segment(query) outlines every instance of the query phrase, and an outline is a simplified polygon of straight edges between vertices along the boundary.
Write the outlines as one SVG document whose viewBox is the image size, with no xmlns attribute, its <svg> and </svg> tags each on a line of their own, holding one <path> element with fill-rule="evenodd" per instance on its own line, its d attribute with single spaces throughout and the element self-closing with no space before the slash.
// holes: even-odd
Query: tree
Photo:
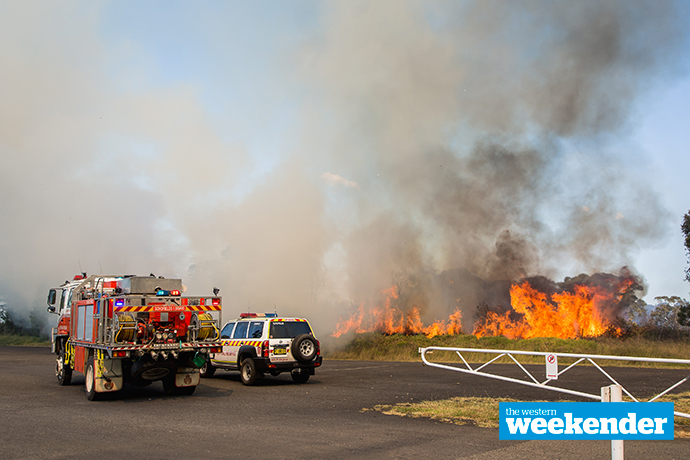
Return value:
<svg viewBox="0 0 690 460">
<path fill-rule="evenodd" d="M 643 326 L 648 324 L 649 320 L 649 315 L 647 311 L 647 307 L 646 302 L 640 299 L 636 299 L 638 300 L 631 302 L 627 309 L 627 316 L 629 321 L 638 325 L 639 326 Z"/>
<path fill-rule="evenodd" d="M 14 322 L 10 311 L 6 308 L 6 304 L 0 300 L 0 334 L 13 334 L 17 332 L 17 328 Z"/>
<path fill-rule="evenodd" d="M 679 307 L 677 313 L 677 322 L 682 326 L 690 326 L 690 303 L 687 302 Z"/>
<path fill-rule="evenodd" d="M 690 210 L 683 217 L 683 222 L 680 227 L 681 231 L 683 232 L 683 236 L 685 236 L 685 252 L 690 262 Z M 690 266 L 685 269 L 685 280 L 690 282 Z"/>
<path fill-rule="evenodd" d="M 679 325 L 683 326 L 684 324 L 680 322 L 679 313 L 681 310 L 686 311 L 690 306 L 687 301 L 679 297 L 675 296 L 668 297 L 664 296 L 656 297 L 655 296 L 656 306 L 649 316 L 649 321 L 651 325 L 661 329 L 678 329 Z"/>
</svg>

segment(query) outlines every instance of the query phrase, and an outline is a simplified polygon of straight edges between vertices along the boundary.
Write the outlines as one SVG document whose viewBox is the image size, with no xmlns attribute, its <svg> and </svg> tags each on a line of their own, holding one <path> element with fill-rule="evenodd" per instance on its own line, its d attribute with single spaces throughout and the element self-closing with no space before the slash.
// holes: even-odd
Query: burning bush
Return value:
<svg viewBox="0 0 690 460">
<path fill-rule="evenodd" d="M 566 278 L 562 283 L 556 283 L 544 277 L 533 277 L 508 285 L 510 306 L 480 304 L 472 334 L 479 336 L 503 336 L 514 339 L 540 337 L 571 338 L 585 338 L 598 337 L 606 334 L 619 336 L 626 331 L 622 313 L 629 305 L 639 301 L 635 293 L 641 289 L 641 282 L 627 270 L 623 269 L 620 275 L 599 273 L 591 276 L 582 274 L 574 278 Z M 383 300 L 375 306 L 367 308 L 363 302 L 349 319 L 339 321 L 333 336 L 338 337 L 348 332 L 362 333 L 375 331 L 384 334 L 423 334 L 427 336 L 463 334 L 461 309 L 456 308 L 447 320 L 436 321 L 426 327 L 421 320 L 422 307 L 415 305 L 406 310 L 396 287 L 382 291 Z M 502 290 L 505 283 L 488 284 L 494 289 Z M 493 292 L 490 297 L 499 299 L 508 296 Z"/>
</svg>

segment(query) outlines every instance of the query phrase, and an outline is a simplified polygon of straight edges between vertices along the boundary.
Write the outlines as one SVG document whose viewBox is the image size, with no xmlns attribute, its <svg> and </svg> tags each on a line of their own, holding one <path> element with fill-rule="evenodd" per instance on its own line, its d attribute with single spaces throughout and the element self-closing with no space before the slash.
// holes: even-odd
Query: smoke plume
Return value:
<svg viewBox="0 0 690 460">
<path fill-rule="evenodd" d="M 626 1 L 541 2 L 431 2 L 397 1 L 318 3 L 318 26 L 274 60 L 277 75 L 264 90 L 292 101 L 296 127 L 268 168 L 253 152 L 251 142 L 233 131 L 232 118 L 204 105 L 203 89 L 190 80 L 151 89 L 144 56 L 132 66 L 128 56 L 139 54 L 135 37 L 114 47 L 102 37 L 98 26 L 106 13 L 103 5 L 36 6 L 22 2 L 0 6 L 0 60 L 2 67 L 0 126 L 0 297 L 19 308 L 42 304 L 46 289 L 79 271 L 149 274 L 183 278 L 191 293 L 210 293 L 212 286 L 220 287 L 228 317 L 248 309 L 309 316 L 325 336 L 346 308 L 393 285 L 406 286 L 406 294 L 427 318 L 444 317 L 459 305 L 470 319 L 488 283 L 542 275 L 556 278 L 633 267 L 638 249 L 658 241 L 669 217 L 652 188 L 641 183 L 643 156 L 628 137 L 636 114 L 649 91 L 675 75 L 686 28 L 674 2 Z M 461 273 L 463 299 L 452 298 L 438 285 L 447 273 Z M 268 130 L 263 137 L 281 136 Z"/>
</svg>

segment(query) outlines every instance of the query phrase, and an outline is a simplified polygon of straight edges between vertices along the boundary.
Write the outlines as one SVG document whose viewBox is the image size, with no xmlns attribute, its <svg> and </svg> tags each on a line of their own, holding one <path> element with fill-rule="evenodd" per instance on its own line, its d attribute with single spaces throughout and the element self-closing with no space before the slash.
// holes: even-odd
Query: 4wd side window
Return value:
<svg viewBox="0 0 690 460">
<path fill-rule="evenodd" d="M 248 322 L 238 322 L 236 327 L 234 331 L 233 338 L 237 339 L 246 338 L 247 329 L 249 324 Z"/>
<path fill-rule="evenodd" d="M 229 339 L 231 336 L 235 324 L 236 323 L 233 322 L 229 323 L 222 329 L 221 334 L 221 339 Z"/>
<path fill-rule="evenodd" d="M 251 338 L 260 338 L 262 337 L 263 329 L 264 322 L 252 322 L 249 329 L 249 333 L 248 337 Z"/>
</svg>

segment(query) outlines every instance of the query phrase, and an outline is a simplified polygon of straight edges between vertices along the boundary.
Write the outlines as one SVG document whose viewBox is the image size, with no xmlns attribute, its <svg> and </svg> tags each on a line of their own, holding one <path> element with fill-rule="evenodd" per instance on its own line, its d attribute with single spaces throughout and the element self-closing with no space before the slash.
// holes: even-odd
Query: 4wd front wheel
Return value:
<svg viewBox="0 0 690 460">
<path fill-rule="evenodd" d="M 205 378 L 209 378 L 213 376 L 216 370 L 216 368 L 212 365 L 210 361 L 207 361 L 201 366 L 200 371 L 200 377 Z"/>
<path fill-rule="evenodd" d="M 242 383 L 249 386 L 254 384 L 257 379 L 261 377 L 261 374 L 256 370 L 256 366 L 252 358 L 245 358 L 242 362 L 240 366 L 240 374 Z"/>
<path fill-rule="evenodd" d="M 291 376 L 294 382 L 299 384 L 303 384 L 307 382 L 308 381 L 310 377 L 310 373 L 306 370 L 302 369 L 295 369 L 291 371 Z"/>
</svg>

